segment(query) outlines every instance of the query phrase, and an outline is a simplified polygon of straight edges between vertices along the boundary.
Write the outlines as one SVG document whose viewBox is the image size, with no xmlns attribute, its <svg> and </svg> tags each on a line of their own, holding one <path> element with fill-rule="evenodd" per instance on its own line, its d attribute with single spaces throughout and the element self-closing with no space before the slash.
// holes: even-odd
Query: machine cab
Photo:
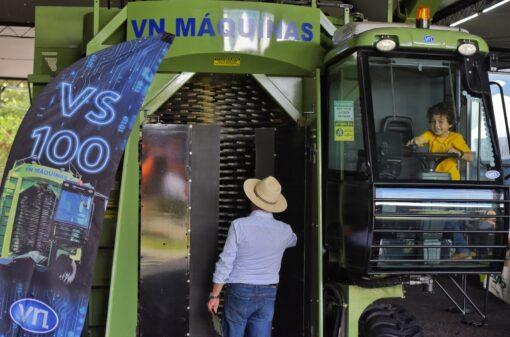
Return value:
<svg viewBox="0 0 510 337">
<path fill-rule="evenodd" d="M 507 190 L 503 185 L 500 157 L 489 93 L 489 84 L 483 71 L 481 56 L 465 57 L 453 52 L 396 51 L 384 53 L 362 48 L 332 63 L 327 67 L 327 115 L 325 141 L 327 145 L 325 172 L 326 182 L 326 210 L 328 259 L 331 265 L 363 274 L 397 273 L 488 272 L 501 270 L 505 255 L 507 238 Z M 441 131 L 437 116 L 447 118 Z"/>
<path fill-rule="evenodd" d="M 84 245 L 88 237 L 91 221 L 91 217 L 94 207 L 93 201 L 94 197 L 94 189 L 88 185 L 77 184 L 69 181 L 62 182 L 62 188 L 59 200 L 56 206 L 53 219 L 55 240 L 59 242 L 66 247 L 71 248 L 79 248 Z"/>
<path fill-rule="evenodd" d="M 373 119 L 372 125 L 375 136 L 374 172 L 379 180 L 416 181 L 424 182 L 433 181 L 496 182 L 500 176 L 500 165 L 493 135 L 492 118 L 488 113 L 489 108 L 481 95 L 470 91 L 461 71 L 465 67 L 463 59 L 457 60 L 441 57 L 424 59 L 416 57 L 396 57 L 368 56 L 368 74 L 371 97 L 370 102 Z M 415 143 L 419 143 L 421 148 L 414 147 Z M 446 125 L 440 126 L 441 120 Z"/>
</svg>

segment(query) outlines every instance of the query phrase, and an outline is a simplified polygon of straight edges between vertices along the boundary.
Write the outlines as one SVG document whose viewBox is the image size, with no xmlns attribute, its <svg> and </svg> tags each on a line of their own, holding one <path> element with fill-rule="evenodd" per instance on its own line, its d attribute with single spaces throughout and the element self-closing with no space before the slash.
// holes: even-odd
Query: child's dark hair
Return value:
<svg viewBox="0 0 510 337">
<path fill-rule="evenodd" d="M 427 117 L 430 122 L 432 118 L 432 116 L 437 115 L 446 116 L 447 119 L 449 124 L 453 125 L 455 122 L 455 117 L 453 107 L 451 103 L 441 102 L 430 107 L 427 112 Z"/>
</svg>

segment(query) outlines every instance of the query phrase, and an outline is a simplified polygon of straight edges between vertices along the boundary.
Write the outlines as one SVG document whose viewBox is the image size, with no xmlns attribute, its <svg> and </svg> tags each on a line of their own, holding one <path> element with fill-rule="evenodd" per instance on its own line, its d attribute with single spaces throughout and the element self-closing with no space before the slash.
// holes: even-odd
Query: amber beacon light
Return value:
<svg viewBox="0 0 510 337">
<path fill-rule="evenodd" d="M 416 16 L 416 27 L 419 28 L 429 28 L 430 26 L 430 8 L 428 7 L 420 7 L 417 9 Z"/>
</svg>

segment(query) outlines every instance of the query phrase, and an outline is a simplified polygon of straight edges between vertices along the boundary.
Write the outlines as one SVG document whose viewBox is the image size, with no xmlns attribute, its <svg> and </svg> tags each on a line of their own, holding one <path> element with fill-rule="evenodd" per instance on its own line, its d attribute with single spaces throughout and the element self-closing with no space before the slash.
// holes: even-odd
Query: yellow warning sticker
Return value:
<svg viewBox="0 0 510 337">
<path fill-rule="evenodd" d="M 241 59 L 238 57 L 217 57 L 213 59 L 213 65 L 216 66 L 236 67 L 239 67 L 241 64 Z"/>
<path fill-rule="evenodd" d="M 354 141 L 354 106 L 353 101 L 334 100 L 334 141 Z"/>
</svg>

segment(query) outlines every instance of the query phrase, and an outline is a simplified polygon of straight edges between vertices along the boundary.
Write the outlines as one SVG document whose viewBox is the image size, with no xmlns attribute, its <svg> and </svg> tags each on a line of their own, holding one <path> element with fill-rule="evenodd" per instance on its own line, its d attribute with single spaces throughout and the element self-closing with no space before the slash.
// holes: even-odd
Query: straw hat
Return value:
<svg viewBox="0 0 510 337">
<path fill-rule="evenodd" d="M 269 176 L 261 180 L 252 178 L 245 181 L 243 186 L 245 194 L 253 204 L 266 211 L 273 213 L 283 212 L 287 207 L 287 202 L 285 198 L 281 193 L 281 186 L 277 179 L 272 176 Z"/>
</svg>

